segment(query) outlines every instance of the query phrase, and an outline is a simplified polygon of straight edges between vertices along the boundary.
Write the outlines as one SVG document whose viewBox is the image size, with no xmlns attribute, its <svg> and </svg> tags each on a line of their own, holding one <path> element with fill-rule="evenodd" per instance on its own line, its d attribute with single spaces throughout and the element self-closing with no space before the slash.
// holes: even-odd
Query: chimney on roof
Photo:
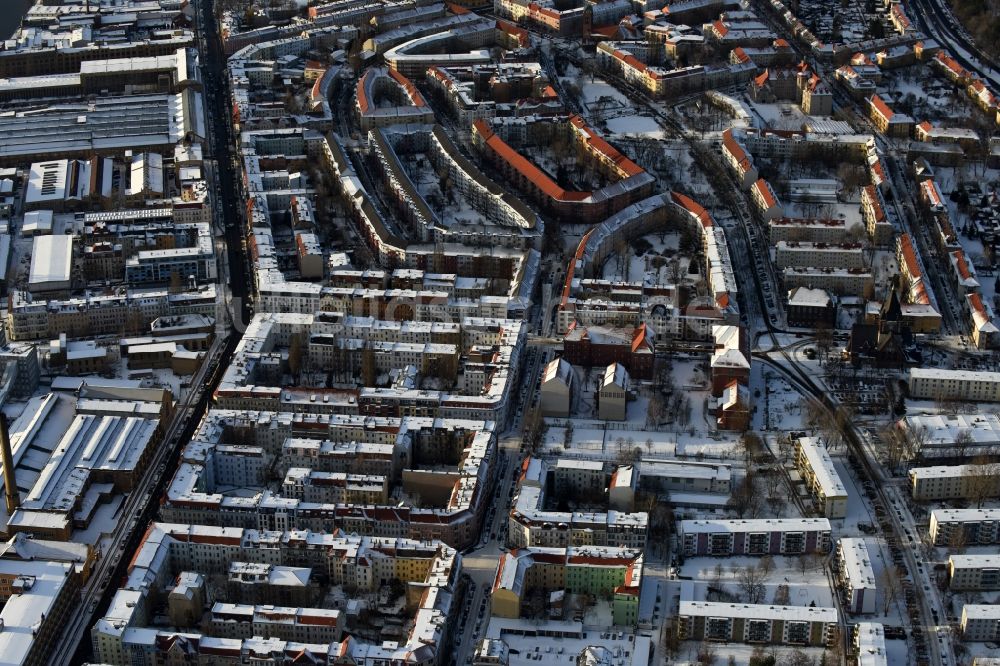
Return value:
<svg viewBox="0 0 1000 666">
<path fill-rule="evenodd" d="M 7 513 L 10 517 L 20 505 L 20 499 L 15 477 L 12 452 L 9 437 L 6 417 L 0 412 L 0 463 L 2 463 L 5 488 L 5 497 Z"/>
</svg>

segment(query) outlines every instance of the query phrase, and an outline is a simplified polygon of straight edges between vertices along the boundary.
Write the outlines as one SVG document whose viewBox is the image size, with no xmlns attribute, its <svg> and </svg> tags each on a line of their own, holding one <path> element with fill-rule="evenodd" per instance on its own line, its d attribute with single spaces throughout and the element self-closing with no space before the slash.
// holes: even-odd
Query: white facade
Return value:
<svg viewBox="0 0 1000 666">
<path fill-rule="evenodd" d="M 921 399 L 942 400 L 966 400 L 978 402 L 1000 402 L 1000 372 L 991 372 L 941 369 L 935 368 L 911 368 L 909 382 L 910 397 Z"/>
<path fill-rule="evenodd" d="M 625 420 L 627 416 L 627 406 L 629 377 L 625 367 L 618 363 L 613 363 L 606 368 L 602 384 L 598 394 L 599 403 L 598 410 L 598 418 L 604 420 Z"/>
<path fill-rule="evenodd" d="M 870 614 L 876 612 L 877 591 L 874 571 L 864 538 L 840 538 L 837 547 L 837 565 L 838 581 L 847 611 L 853 614 Z"/>
<path fill-rule="evenodd" d="M 565 418 L 569 416 L 572 404 L 572 395 L 575 385 L 574 373 L 571 365 L 560 357 L 548 363 L 543 372 L 540 393 L 540 408 L 543 416 Z"/>
<path fill-rule="evenodd" d="M 845 518 L 847 511 L 847 491 L 825 446 L 817 438 L 805 437 L 798 440 L 797 449 L 797 467 L 802 474 L 816 503 L 827 518 Z"/>
</svg>

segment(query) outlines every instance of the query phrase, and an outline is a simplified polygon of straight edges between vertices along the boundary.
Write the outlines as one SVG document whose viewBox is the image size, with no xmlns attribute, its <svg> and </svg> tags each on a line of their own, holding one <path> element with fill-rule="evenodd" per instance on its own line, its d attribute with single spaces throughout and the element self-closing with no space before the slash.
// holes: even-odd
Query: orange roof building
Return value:
<svg viewBox="0 0 1000 666">
<path fill-rule="evenodd" d="M 420 123 L 433 123 L 435 119 L 433 111 L 426 103 L 422 95 L 408 78 L 396 70 L 372 67 L 366 70 L 356 83 L 355 108 L 363 130 L 399 124 Z"/>
<path fill-rule="evenodd" d="M 495 132 L 490 123 L 482 119 L 476 120 L 472 125 L 473 142 L 481 149 L 512 183 L 535 198 L 546 211 L 577 223 L 595 223 L 650 195 L 655 183 L 653 177 L 592 130 L 581 117 L 575 115 L 562 122 L 566 123 L 576 144 L 615 182 L 595 191 L 582 191 L 570 190 L 557 183 L 555 179 L 522 155 Z"/>
</svg>

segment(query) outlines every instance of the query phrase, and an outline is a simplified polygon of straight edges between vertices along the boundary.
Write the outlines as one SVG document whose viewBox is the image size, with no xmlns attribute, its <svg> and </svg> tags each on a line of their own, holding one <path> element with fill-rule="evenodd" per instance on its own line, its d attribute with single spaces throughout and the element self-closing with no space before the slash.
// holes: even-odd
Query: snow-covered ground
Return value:
<svg viewBox="0 0 1000 666">
<path fill-rule="evenodd" d="M 681 282 L 695 283 L 700 281 L 700 274 L 689 274 L 691 258 L 680 253 L 679 249 L 681 237 L 676 231 L 657 234 L 650 234 L 634 241 L 629 246 L 627 256 L 612 255 L 605 263 L 603 269 L 603 278 L 608 280 L 642 282 L 649 284 L 677 284 Z M 645 251 L 639 255 L 635 254 L 637 248 Z"/>
<path fill-rule="evenodd" d="M 606 123 L 609 133 L 617 135 L 637 136 L 642 136 L 654 138 L 664 138 L 665 134 L 663 130 L 654 118 L 648 116 L 632 115 L 626 115 L 607 119 Z"/>
</svg>

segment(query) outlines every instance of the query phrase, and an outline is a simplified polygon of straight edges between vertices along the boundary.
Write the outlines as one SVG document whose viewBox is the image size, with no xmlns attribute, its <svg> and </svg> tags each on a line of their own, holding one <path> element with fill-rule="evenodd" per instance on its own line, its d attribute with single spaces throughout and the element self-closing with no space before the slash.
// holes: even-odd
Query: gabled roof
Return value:
<svg viewBox="0 0 1000 666">
<path fill-rule="evenodd" d="M 764 202 L 765 208 L 770 208 L 777 205 L 777 200 L 774 195 L 770 185 L 765 179 L 760 178 L 753 184 L 752 188 Z"/>
<path fill-rule="evenodd" d="M 892 110 L 884 101 L 880 96 L 876 94 L 871 97 L 869 101 L 872 109 L 887 121 L 891 120 L 894 114 Z"/>
<path fill-rule="evenodd" d="M 622 364 L 615 362 L 606 367 L 602 383 L 602 388 L 606 387 L 612 384 L 622 388 L 626 388 L 628 384 L 628 374 L 625 368 Z"/>
</svg>

